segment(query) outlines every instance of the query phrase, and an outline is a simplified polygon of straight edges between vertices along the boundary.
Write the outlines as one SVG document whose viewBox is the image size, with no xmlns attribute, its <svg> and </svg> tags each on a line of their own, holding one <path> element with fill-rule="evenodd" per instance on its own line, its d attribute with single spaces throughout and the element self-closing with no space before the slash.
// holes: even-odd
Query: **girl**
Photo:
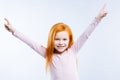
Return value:
<svg viewBox="0 0 120 80">
<path fill-rule="evenodd" d="M 99 14 L 95 18 L 93 21 L 84 32 L 81 36 L 80 35 L 74 44 L 73 39 L 73 35 L 71 30 L 69 26 L 63 23 L 58 23 L 54 25 L 53 26 L 50 31 L 49 33 L 48 40 L 47 48 L 46 48 L 41 45 L 39 45 L 31 40 L 21 33 L 12 27 L 9 21 L 5 18 L 6 23 L 4 23 L 5 28 L 10 32 L 12 33 L 12 35 L 18 38 L 24 42 L 37 52 L 39 54 L 45 58 L 46 60 L 46 69 L 49 69 L 51 73 L 51 80 L 79 80 L 77 70 L 76 57 L 78 52 L 83 45 L 86 41 L 90 35 L 96 27 L 103 17 L 105 17 L 107 13 L 106 14 L 105 8 L 105 4 L 102 9 L 101 9 Z"/>
</svg>

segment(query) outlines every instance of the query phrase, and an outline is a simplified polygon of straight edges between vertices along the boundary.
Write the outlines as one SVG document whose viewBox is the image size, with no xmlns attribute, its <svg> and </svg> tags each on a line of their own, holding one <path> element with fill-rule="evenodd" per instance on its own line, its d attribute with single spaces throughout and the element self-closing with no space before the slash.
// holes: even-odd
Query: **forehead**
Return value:
<svg viewBox="0 0 120 80">
<path fill-rule="evenodd" d="M 56 35 L 56 37 L 69 37 L 68 34 L 68 32 L 66 31 L 60 31 L 62 32 L 57 32 Z"/>
</svg>

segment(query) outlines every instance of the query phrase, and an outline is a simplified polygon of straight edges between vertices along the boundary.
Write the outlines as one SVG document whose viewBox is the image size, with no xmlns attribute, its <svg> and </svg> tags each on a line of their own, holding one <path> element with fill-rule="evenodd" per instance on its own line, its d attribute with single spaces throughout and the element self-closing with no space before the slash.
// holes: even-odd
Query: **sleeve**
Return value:
<svg viewBox="0 0 120 80">
<path fill-rule="evenodd" d="M 38 44 L 27 37 L 18 31 L 16 29 L 14 33 L 12 33 L 12 34 L 19 39 L 25 43 L 29 46 L 39 54 L 45 58 L 46 56 L 46 48 L 41 45 Z"/>
<path fill-rule="evenodd" d="M 95 18 L 92 22 L 82 34 L 82 35 L 78 37 L 78 38 L 75 42 L 71 47 L 70 49 L 74 52 L 72 53 L 78 53 L 78 52 L 84 44 L 88 38 L 94 30 L 100 21 L 101 20 L 99 20 Z"/>
</svg>

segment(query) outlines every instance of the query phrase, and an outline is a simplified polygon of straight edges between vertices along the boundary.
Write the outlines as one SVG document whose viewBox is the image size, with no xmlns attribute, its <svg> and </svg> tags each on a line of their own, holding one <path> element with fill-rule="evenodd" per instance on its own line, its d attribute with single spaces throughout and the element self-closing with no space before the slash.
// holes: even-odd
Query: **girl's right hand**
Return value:
<svg viewBox="0 0 120 80">
<path fill-rule="evenodd" d="M 3 19 L 5 20 L 4 25 L 5 27 L 9 32 L 14 33 L 14 30 L 9 21 L 5 18 Z"/>
</svg>

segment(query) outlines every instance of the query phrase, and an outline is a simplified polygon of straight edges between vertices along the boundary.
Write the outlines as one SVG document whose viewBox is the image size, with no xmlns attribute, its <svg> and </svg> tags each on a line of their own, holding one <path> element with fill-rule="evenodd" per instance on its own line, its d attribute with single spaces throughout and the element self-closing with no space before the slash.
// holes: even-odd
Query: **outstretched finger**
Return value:
<svg viewBox="0 0 120 80">
<path fill-rule="evenodd" d="M 4 18 L 5 22 L 8 24 L 10 24 L 7 18 Z"/>
<path fill-rule="evenodd" d="M 103 6 L 101 9 L 101 10 L 105 10 L 107 4 L 105 2 Z"/>
</svg>

